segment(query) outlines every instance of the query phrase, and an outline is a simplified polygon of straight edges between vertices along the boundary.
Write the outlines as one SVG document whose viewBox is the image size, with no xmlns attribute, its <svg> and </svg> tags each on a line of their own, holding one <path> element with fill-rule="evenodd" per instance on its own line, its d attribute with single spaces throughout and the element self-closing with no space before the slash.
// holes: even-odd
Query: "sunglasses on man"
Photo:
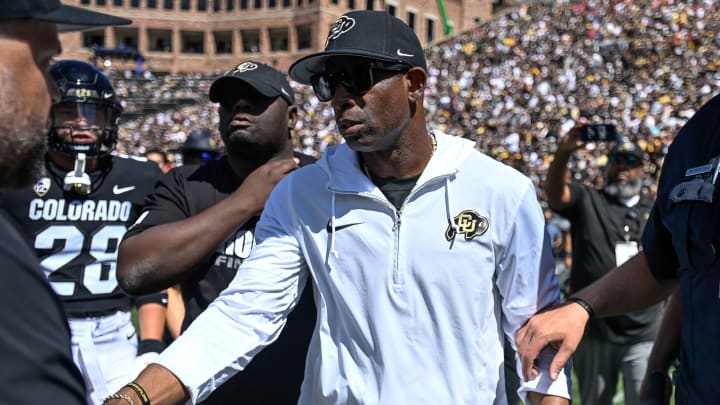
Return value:
<svg viewBox="0 0 720 405">
<path fill-rule="evenodd" d="M 616 154 L 618 155 L 611 155 L 608 160 L 613 164 L 620 164 L 622 163 L 628 166 L 640 166 L 642 163 L 641 159 L 634 155 Z"/>
<path fill-rule="evenodd" d="M 333 99 L 337 85 L 341 85 L 350 93 L 354 95 L 363 95 L 378 82 L 388 76 L 377 72 L 393 72 L 397 73 L 404 72 L 410 69 L 410 66 L 400 63 L 391 63 L 379 61 L 362 61 L 343 68 L 336 71 L 326 71 L 315 75 L 310 78 L 313 89 L 318 99 L 322 102 L 327 102 Z"/>
</svg>

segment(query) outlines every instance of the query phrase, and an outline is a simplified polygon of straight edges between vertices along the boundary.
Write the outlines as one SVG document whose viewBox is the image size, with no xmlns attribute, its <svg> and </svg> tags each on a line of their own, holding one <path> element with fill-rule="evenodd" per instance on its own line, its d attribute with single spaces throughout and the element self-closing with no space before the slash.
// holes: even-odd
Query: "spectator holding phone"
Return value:
<svg viewBox="0 0 720 405">
<path fill-rule="evenodd" d="M 637 253 L 640 239 L 652 205 L 651 197 L 641 195 L 644 173 L 645 152 L 633 142 L 619 142 L 610 149 L 602 189 L 596 189 L 568 179 L 568 164 L 574 152 L 586 146 L 588 124 L 574 126 L 561 140 L 548 172 L 546 191 L 550 207 L 571 222 L 572 254 L 572 266 L 570 274 L 570 293 L 575 292 L 590 284 Z M 658 304 L 643 311 L 591 321 L 585 336 L 574 356 L 574 367 L 579 381 L 582 404 L 612 404 L 619 371 L 623 373 L 625 404 L 639 404 L 638 394 L 659 322 L 662 307 Z"/>
</svg>

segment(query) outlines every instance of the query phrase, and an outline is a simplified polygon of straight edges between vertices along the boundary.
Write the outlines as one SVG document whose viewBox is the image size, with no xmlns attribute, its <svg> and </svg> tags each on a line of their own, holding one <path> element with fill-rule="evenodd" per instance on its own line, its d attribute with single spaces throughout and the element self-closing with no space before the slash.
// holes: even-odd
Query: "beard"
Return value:
<svg viewBox="0 0 720 405">
<path fill-rule="evenodd" d="M 604 191 L 609 195 L 616 198 L 630 198 L 640 194 L 642 187 L 642 179 L 638 177 L 628 182 L 624 182 L 622 183 L 614 181 L 609 183 L 604 186 Z"/>
<path fill-rule="evenodd" d="M 44 159 L 47 148 L 46 144 L 47 126 L 47 115 L 44 117 L 33 110 L 32 105 L 22 105 L 24 98 L 11 96 L 23 91 L 10 80 L 11 75 L 7 71 L 0 69 L 0 88 L 4 89 L 0 100 L 0 188 L 19 188 L 33 184 L 42 174 L 44 167 Z"/>
</svg>

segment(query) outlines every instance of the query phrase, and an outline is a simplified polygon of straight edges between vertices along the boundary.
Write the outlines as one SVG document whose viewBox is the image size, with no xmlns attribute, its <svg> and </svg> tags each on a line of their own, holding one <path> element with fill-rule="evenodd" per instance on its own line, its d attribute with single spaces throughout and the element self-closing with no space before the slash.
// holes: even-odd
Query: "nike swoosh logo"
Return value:
<svg viewBox="0 0 720 405">
<path fill-rule="evenodd" d="M 130 191 L 135 190 L 136 186 L 120 187 L 117 185 L 116 184 L 113 188 L 113 194 L 117 195 L 125 193 Z"/>
<path fill-rule="evenodd" d="M 349 224 L 337 225 L 335 226 L 335 230 L 336 232 L 349 227 L 362 224 L 364 222 L 359 222 L 355 223 L 351 223 Z M 332 225 L 330 221 L 328 221 L 328 223 L 326 227 L 326 231 L 329 233 L 333 233 Z"/>
<path fill-rule="evenodd" d="M 131 334 L 126 336 L 127 340 L 129 340 L 133 338 L 136 334 L 136 332 L 132 332 Z"/>
<path fill-rule="evenodd" d="M 411 54 L 404 53 L 399 49 L 398 48 L 396 52 L 398 56 L 405 57 L 412 57 L 415 55 Z"/>
</svg>

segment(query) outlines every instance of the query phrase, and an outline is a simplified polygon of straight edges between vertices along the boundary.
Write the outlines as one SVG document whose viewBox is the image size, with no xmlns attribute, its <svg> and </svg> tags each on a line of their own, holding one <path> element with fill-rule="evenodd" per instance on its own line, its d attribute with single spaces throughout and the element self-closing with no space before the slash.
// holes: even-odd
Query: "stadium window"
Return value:
<svg viewBox="0 0 720 405">
<path fill-rule="evenodd" d="M 348 8 L 352 10 L 355 9 L 355 0 L 348 0 Z"/>
<path fill-rule="evenodd" d="M 396 12 L 396 6 L 392 5 L 387 5 L 387 10 L 386 10 L 390 15 L 395 16 Z"/>
<path fill-rule="evenodd" d="M 167 10 L 171 10 L 174 9 L 174 0 L 164 0 L 164 6 L 163 8 Z"/>
<path fill-rule="evenodd" d="M 268 8 L 276 8 L 276 0 L 268 0 Z"/>
<path fill-rule="evenodd" d="M 298 8 L 302 6 L 303 4 L 303 0 L 297 0 L 297 6 Z"/>
<path fill-rule="evenodd" d="M 235 0 L 226 0 L 226 11 L 230 11 L 234 10 L 235 4 Z"/>
<path fill-rule="evenodd" d="M 365 9 L 368 10 L 373 10 L 374 8 L 374 0 L 366 0 L 366 4 Z"/>
<path fill-rule="evenodd" d="M 190 0 L 181 0 L 180 3 L 180 7 L 182 11 L 190 11 Z"/>
<path fill-rule="evenodd" d="M 138 28 L 118 27 L 114 27 L 114 35 L 118 48 L 126 48 L 134 50 L 137 50 L 138 46 Z"/>
<path fill-rule="evenodd" d="M 198 54 L 204 54 L 204 32 L 192 31 L 181 31 L 181 42 L 182 46 L 181 48 L 183 53 Z"/>
<path fill-rule="evenodd" d="M 213 33 L 215 44 L 215 54 L 232 54 L 232 31 L 217 31 Z"/>
<path fill-rule="evenodd" d="M 240 9 L 244 10 L 248 9 L 248 0 L 240 0 Z"/>
<path fill-rule="evenodd" d="M 283 0 L 283 6 L 284 8 L 288 8 L 291 7 L 291 0 Z"/>
<path fill-rule="evenodd" d="M 338 5 L 339 0 L 331 0 L 332 4 L 337 5 Z"/>
<path fill-rule="evenodd" d="M 85 5 L 89 5 L 90 4 L 90 0 L 81 0 L 81 4 Z"/>
<path fill-rule="evenodd" d="M 426 19 L 426 43 L 431 43 L 434 41 L 435 37 L 435 26 L 434 28 L 435 21 L 431 19 Z"/>
<path fill-rule="evenodd" d="M 133 8 L 139 8 L 140 6 L 140 1 L 138 0 L 130 0 L 130 6 Z"/>
<path fill-rule="evenodd" d="M 311 49 L 312 29 L 311 24 L 306 24 L 304 25 L 300 25 L 296 27 L 296 31 L 297 47 L 298 50 Z"/>
<path fill-rule="evenodd" d="M 96 5 L 99 6 L 105 6 L 106 4 L 106 0 L 96 0 Z"/>
<path fill-rule="evenodd" d="M 156 9 L 157 7 L 157 0 L 146 0 L 146 4 L 148 9 Z"/>
<path fill-rule="evenodd" d="M 197 0 L 197 11 L 203 12 L 207 11 L 207 0 Z"/>
<path fill-rule="evenodd" d="M 103 47 L 105 42 L 105 33 L 104 29 L 99 30 L 87 31 L 82 33 L 83 37 L 83 46 L 88 48 L 93 47 Z"/>
<path fill-rule="evenodd" d="M 414 32 L 415 30 L 416 26 L 416 14 L 413 12 L 408 12 L 407 15 L 407 24 Z"/>
<path fill-rule="evenodd" d="M 275 52 L 288 50 L 288 31 L 287 27 L 283 27 L 279 28 L 269 28 L 269 35 L 271 47 L 271 50 Z"/>
<path fill-rule="evenodd" d="M 149 51 L 158 52 L 172 52 L 172 31 L 164 29 L 147 29 Z"/>
<path fill-rule="evenodd" d="M 113 6 L 120 7 L 124 6 L 123 5 L 123 0 L 113 0 Z"/>
<path fill-rule="evenodd" d="M 218 12 L 221 10 L 221 0 L 213 0 L 213 11 L 217 13 Z"/>
<path fill-rule="evenodd" d="M 260 50 L 260 33 L 258 29 L 250 29 L 246 30 L 241 30 L 241 34 L 244 53 L 258 53 Z"/>
<path fill-rule="evenodd" d="M 262 7 L 262 0 L 254 0 L 254 9 L 261 9 Z"/>
</svg>

